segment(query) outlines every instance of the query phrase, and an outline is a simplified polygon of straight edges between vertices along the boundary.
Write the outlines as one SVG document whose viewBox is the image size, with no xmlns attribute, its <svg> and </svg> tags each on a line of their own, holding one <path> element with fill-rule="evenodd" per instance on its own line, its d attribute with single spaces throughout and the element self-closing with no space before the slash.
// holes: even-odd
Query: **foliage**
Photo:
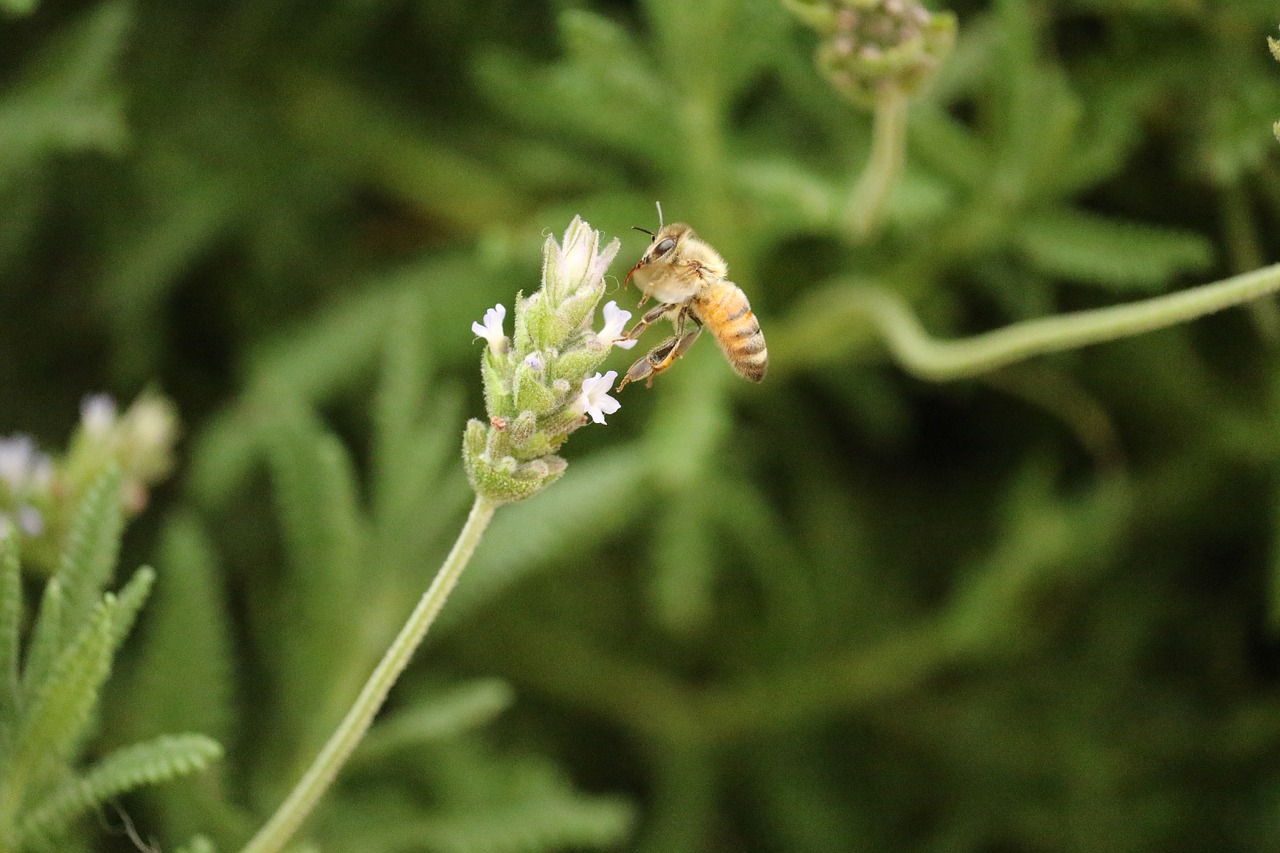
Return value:
<svg viewBox="0 0 1280 853">
<path fill-rule="evenodd" d="M 818 0 L 215 2 L 0 2 L 0 428 L 56 434 L 85 389 L 163 387 L 188 424 L 175 487 L 155 493 L 125 551 L 157 566 L 154 595 L 96 710 L 91 706 L 151 578 L 144 572 L 111 597 L 103 562 L 57 570 L 18 655 L 12 554 L 0 618 L 0 661 L 23 660 L 21 739 L 5 736 L 3 828 L 37 841 L 126 787 L 189 770 L 199 741 L 160 739 L 160 732 L 200 732 L 226 746 L 226 758 L 191 778 L 124 797 L 140 836 L 165 849 L 232 850 L 280 803 L 444 558 L 470 498 L 457 439 L 466 417 L 484 411 L 472 320 L 538 285 L 539 245 L 578 214 L 623 244 L 604 297 L 631 309 L 621 278 L 646 245 L 655 201 L 718 248 L 769 339 L 770 377 L 759 387 L 739 382 L 705 342 L 654 383 L 621 391 L 622 409 L 566 447 L 564 476 L 532 500 L 501 508 L 427 645 L 301 841 L 323 850 L 1194 850 L 1275 848 L 1280 717 L 1275 677 L 1280 604 L 1276 509 L 1278 309 L 1270 301 L 1158 334 L 1021 363 L 954 386 L 920 382 L 891 364 L 857 302 L 868 287 L 895 296 L 940 338 L 1167 293 L 1274 261 L 1280 205 L 1273 3 L 1061 0 L 954 2 L 955 46 L 904 109 L 905 157 L 873 231 L 848 227 L 877 119 L 835 93 L 814 58 L 826 44 L 796 16 Z M 80 821 L 57 849 L 106 849 L 93 822 Z"/>
<path fill-rule="evenodd" d="M 86 495 L 56 573 L 49 580 L 32 623 L 24 655 L 19 656 L 23 599 L 16 531 L 6 532 L 0 539 L 0 644 L 5 671 L 0 682 L 0 844 L 6 850 L 56 849 L 56 843 L 67 836 L 70 822 L 122 793 L 199 770 L 221 755 L 221 746 L 202 734 L 168 735 L 118 748 L 84 768 L 77 766 L 92 727 L 103 684 L 111 670 L 112 661 L 149 592 L 156 574 L 149 568 L 140 569 L 118 594 L 102 593 L 116 563 L 122 520 L 119 473 L 103 474 Z"/>
</svg>

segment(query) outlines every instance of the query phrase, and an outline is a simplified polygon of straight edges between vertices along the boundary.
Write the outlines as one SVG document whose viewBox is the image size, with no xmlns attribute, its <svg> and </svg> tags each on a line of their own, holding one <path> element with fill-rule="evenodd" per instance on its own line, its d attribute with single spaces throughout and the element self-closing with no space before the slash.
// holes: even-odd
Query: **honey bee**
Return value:
<svg viewBox="0 0 1280 853">
<path fill-rule="evenodd" d="M 643 295 L 640 306 L 653 297 L 660 303 L 646 313 L 624 336 L 623 340 L 635 340 L 652 324 L 667 316 L 673 323 L 676 333 L 633 364 L 616 387 L 619 391 L 628 383 L 644 380 L 650 388 L 653 377 L 667 369 L 690 348 L 705 326 L 710 330 L 731 367 L 742 377 L 759 383 L 764 377 L 767 369 L 767 347 L 758 322 L 743 291 L 726 277 L 728 268 L 722 257 L 685 223 L 662 224 L 659 206 L 660 230 L 656 233 L 637 228 L 651 236 L 651 244 L 627 275 L 624 283 L 634 280 Z"/>
</svg>

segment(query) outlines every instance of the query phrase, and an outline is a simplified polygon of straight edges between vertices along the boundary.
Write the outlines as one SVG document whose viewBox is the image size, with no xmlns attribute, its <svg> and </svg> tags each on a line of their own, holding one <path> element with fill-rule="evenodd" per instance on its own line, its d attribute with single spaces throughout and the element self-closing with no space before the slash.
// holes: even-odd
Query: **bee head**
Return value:
<svg viewBox="0 0 1280 853">
<path fill-rule="evenodd" d="M 638 262 L 627 275 L 624 281 L 624 286 L 638 270 L 652 263 L 669 260 L 677 254 L 677 249 L 693 231 L 688 225 L 681 223 L 662 226 L 657 233 L 633 225 L 634 229 L 651 236 L 651 244 L 645 251 Z"/>
</svg>

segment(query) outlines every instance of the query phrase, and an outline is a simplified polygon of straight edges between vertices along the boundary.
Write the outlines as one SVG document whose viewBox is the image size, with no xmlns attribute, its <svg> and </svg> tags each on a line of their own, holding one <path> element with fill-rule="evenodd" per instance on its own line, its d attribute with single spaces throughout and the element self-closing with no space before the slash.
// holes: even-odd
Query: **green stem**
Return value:
<svg viewBox="0 0 1280 853">
<path fill-rule="evenodd" d="M 1209 284 L 1133 303 L 1026 321 L 968 338 L 941 342 L 929 336 L 904 300 L 894 294 L 878 290 L 860 290 L 848 293 L 846 308 L 869 317 L 897 361 L 905 369 L 922 378 L 939 382 L 975 376 L 1042 354 L 1057 352 L 1124 338 L 1182 323 L 1280 290 L 1280 263 Z"/>
<path fill-rule="evenodd" d="M 298 783 L 272 817 L 244 847 L 242 853 L 272 853 L 281 849 L 310 813 L 367 731 L 392 686 L 403 671 L 445 602 L 475 550 L 498 504 L 478 495 L 469 516 L 454 545 L 430 586 L 374 670 L 346 715 Z"/>
<path fill-rule="evenodd" d="M 859 242 L 874 232 L 882 220 L 888 200 L 905 163 L 907 128 L 908 96 L 893 85 L 884 85 L 877 98 L 874 112 L 872 145 L 868 161 L 850 197 L 843 219 L 845 229 Z"/>
</svg>

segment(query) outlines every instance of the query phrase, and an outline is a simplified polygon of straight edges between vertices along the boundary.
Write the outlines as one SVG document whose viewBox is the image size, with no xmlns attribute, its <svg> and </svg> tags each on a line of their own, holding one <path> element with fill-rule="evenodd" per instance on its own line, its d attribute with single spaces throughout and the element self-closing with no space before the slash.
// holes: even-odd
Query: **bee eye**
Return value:
<svg viewBox="0 0 1280 853">
<path fill-rule="evenodd" d="M 668 237 L 659 242 L 654 248 L 652 255 L 655 257 L 659 257 L 669 252 L 675 247 L 676 241 L 672 238 Z"/>
</svg>

